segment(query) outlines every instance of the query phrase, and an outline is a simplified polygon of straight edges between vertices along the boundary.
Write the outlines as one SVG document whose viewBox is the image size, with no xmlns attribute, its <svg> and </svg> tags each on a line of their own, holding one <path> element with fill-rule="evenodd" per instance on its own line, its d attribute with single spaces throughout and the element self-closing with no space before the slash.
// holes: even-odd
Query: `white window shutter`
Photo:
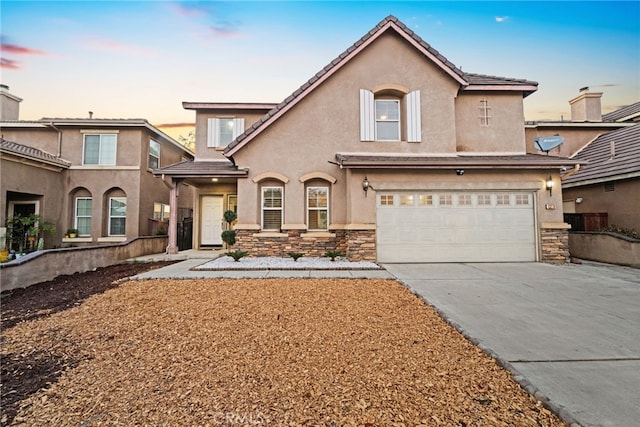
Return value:
<svg viewBox="0 0 640 427">
<path fill-rule="evenodd" d="M 415 90 L 406 95 L 407 125 L 407 142 L 421 142 L 421 118 L 420 95 L 420 90 Z"/>
<path fill-rule="evenodd" d="M 375 137 L 375 119 L 374 96 L 373 92 L 365 89 L 360 89 L 360 125 L 361 141 L 374 141 Z"/>
<path fill-rule="evenodd" d="M 244 132 L 244 118 L 235 118 L 234 121 L 234 128 L 233 139 L 234 139 L 238 136 Z"/>
<path fill-rule="evenodd" d="M 215 147 L 219 146 L 219 118 L 209 118 L 208 121 L 207 144 L 207 147 Z"/>
</svg>

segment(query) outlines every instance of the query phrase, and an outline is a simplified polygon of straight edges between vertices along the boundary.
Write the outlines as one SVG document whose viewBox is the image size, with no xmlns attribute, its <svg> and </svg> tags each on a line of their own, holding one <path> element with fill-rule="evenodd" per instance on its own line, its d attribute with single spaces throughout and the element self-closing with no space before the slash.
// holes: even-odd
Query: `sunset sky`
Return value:
<svg viewBox="0 0 640 427">
<path fill-rule="evenodd" d="M 46 117 L 69 118 L 87 117 L 92 110 L 95 118 L 145 118 L 174 137 L 186 134 L 189 129 L 179 125 L 194 123 L 196 113 L 182 109 L 182 102 L 280 102 L 388 15 L 394 15 L 457 66 L 469 72 L 527 79 L 539 82 L 539 91 L 525 99 L 525 119 L 532 120 L 569 118 L 569 102 L 583 85 L 602 92 L 603 113 L 640 100 L 640 1 L 604 2 L 582 1 L 559 2 L 411 1 L 342 2 L 288 1 L 8 1 L 1 0 L 1 80 L 13 94 L 24 99 L 21 105 L 21 119 L 30 120 Z"/>
</svg>

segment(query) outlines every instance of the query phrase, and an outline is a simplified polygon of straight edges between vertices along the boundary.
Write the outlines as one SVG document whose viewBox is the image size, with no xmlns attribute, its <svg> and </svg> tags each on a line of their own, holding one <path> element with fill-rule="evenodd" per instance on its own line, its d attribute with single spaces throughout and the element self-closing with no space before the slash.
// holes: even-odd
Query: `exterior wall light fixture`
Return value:
<svg viewBox="0 0 640 427">
<path fill-rule="evenodd" d="M 370 187 L 370 184 L 366 175 L 365 174 L 364 182 L 363 180 L 362 186 L 363 190 L 365 193 L 365 198 L 367 195 L 367 193 Z"/>
<path fill-rule="evenodd" d="M 550 197 L 552 195 L 552 191 L 554 184 L 554 182 L 551 176 L 550 175 L 546 181 L 546 188 L 549 192 Z"/>
</svg>

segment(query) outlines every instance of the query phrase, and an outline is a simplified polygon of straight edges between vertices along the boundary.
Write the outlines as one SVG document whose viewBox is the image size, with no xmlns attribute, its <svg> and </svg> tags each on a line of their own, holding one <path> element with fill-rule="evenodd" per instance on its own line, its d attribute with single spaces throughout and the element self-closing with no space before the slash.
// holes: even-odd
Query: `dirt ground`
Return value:
<svg viewBox="0 0 640 427">
<path fill-rule="evenodd" d="M 118 278 L 130 276 L 168 263 L 125 264 L 57 279 L 2 296 L 2 425 L 93 425 L 254 425 L 297 426 L 563 426 L 562 422 L 520 388 L 502 368 L 443 321 L 434 310 L 395 281 L 347 279 L 159 280 L 113 282 Z"/>
</svg>

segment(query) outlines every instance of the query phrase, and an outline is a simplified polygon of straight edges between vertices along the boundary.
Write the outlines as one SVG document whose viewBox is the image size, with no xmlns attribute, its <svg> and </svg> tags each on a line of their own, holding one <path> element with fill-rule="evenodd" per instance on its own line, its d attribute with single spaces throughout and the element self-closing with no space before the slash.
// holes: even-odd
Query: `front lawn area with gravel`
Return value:
<svg viewBox="0 0 640 427">
<path fill-rule="evenodd" d="M 349 279 L 211 279 L 203 280 L 126 280 L 67 309 L 9 324 L 2 332 L 2 361 L 23 361 L 13 370 L 3 369 L 3 397 L 12 394 L 5 382 L 31 365 L 46 364 L 50 378 L 16 403 L 15 413 L 2 419 L 2 425 L 56 426 L 143 425 L 189 426 L 220 425 L 327 426 L 561 426 L 565 424 L 522 389 L 503 368 L 443 321 L 433 309 L 396 281 Z"/>
</svg>

